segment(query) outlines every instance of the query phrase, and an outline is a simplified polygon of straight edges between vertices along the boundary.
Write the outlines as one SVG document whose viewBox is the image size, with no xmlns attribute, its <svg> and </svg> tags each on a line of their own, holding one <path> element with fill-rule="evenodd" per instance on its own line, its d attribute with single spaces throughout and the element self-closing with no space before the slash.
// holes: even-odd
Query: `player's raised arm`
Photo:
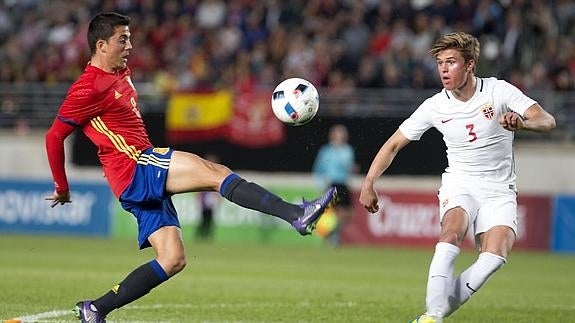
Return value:
<svg viewBox="0 0 575 323">
<path fill-rule="evenodd" d="M 65 152 L 64 141 L 74 130 L 76 128 L 56 118 L 55 119 L 51 127 L 47 132 L 45 138 L 45 143 L 47 156 L 55 186 L 55 190 L 53 195 L 46 197 L 46 200 L 50 200 L 53 201 L 52 206 L 53 207 L 59 204 L 63 204 L 71 202 L 70 198 L 69 187 L 65 170 Z"/>
<path fill-rule="evenodd" d="M 377 204 L 378 200 L 377 194 L 374 188 L 374 183 L 390 165 L 398 152 L 410 142 L 398 129 L 383 145 L 378 152 L 371 164 L 362 186 L 359 200 L 362 206 L 364 206 L 369 212 L 373 213 L 377 212 L 379 208 Z"/>
<path fill-rule="evenodd" d="M 499 122 L 504 129 L 511 131 L 528 130 L 538 132 L 547 132 L 555 128 L 556 126 L 555 118 L 537 103 L 534 104 L 526 110 L 523 117 L 520 116 L 516 113 L 512 112 L 508 112 L 500 116 Z"/>
</svg>

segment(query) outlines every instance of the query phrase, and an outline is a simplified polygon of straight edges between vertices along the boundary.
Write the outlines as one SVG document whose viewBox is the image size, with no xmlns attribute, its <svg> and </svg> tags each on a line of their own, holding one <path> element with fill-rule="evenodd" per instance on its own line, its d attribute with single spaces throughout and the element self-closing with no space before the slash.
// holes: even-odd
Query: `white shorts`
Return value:
<svg viewBox="0 0 575 323">
<path fill-rule="evenodd" d="M 479 234 L 488 231 L 491 227 L 502 225 L 510 227 L 517 237 L 517 193 L 515 184 L 513 182 L 505 183 L 493 182 L 477 177 L 464 177 L 447 173 L 442 176 L 442 185 L 438 193 L 440 216 L 440 222 L 448 210 L 457 207 L 461 207 L 467 212 L 469 219 L 469 225 L 468 232 L 471 229 L 475 238 Z"/>
</svg>

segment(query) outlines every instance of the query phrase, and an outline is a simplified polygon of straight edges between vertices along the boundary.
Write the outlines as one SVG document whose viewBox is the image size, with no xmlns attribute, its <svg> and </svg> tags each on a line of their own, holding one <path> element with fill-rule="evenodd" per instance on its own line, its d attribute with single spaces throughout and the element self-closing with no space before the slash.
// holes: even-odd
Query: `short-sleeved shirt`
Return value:
<svg viewBox="0 0 575 323">
<path fill-rule="evenodd" d="M 81 76 L 70 88 L 63 103 L 60 107 L 57 118 L 64 122 L 80 128 L 86 135 L 98 148 L 98 156 L 103 168 L 104 174 L 115 195 L 119 197 L 126 187 L 130 184 L 137 161 L 142 151 L 152 146 L 147 135 L 137 102 L 138 96 L 135 88 L 131 81 L 129 68 L 110 73 L 88 64 Z"/>
<path fill-rule="evenodd" d="M 476 78 L 476 90 L 473 96 L 465 102 L 460 101 L 449 91 L 445 89 L 424 101 L 409 118 L 400 125 L 399 129 L 406 138 L 412 141 L 420 139 L 423 133 L 432 127 L 436 128 L 442 135 L 447 148 L 448 166 L 444 172 L 471 176 L 480 176 L 488 180 L 496 182 L 514 182 L 516 178 L 512 146 L 514 133 L 503 128 L 498 121 L 498 117 L 506 112 L 513 111 L 523 116 L 524 112 L 536 102 L 524 94 L 517 88 L 508 82 L 494 78 Z"/>
<path fill-rule="evenodd" d="M 319 150 L 313 165 L 313 172 L 315 176 L 324 180 L 328 183 L 339 183 L 344 184 L 348 182 L 354 165 L 355 155 L 353 148 L 348 144 L 339 145 L 331 144 L 325 144 Z"/>
</svg>

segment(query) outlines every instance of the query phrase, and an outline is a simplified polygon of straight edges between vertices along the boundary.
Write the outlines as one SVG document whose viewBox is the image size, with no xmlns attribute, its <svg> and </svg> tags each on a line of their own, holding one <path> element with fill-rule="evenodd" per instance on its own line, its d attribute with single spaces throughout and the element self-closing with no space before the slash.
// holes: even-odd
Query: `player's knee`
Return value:
<svg viewBox="0 0 575 323">
<path fill-rule="evenodd" d="M 212 162 L 207 163 L 207 169 L 212 179 L 215 181 L 214 186 L 215 189 L 219 189 L 219 186 L 223 180 L 231 174 L 232 174 L 232 170 L 227 167 L 227 166 L 220 164 Z"/>
<path fill-rule="evenodd" d="M 513 230 L 507 227 L 503 226 L 499 226 L 491 229 L 485 233 L 480 236 L 481 246 L 481 251 L 489 253 L 496 255 L 500 257 L 507 258 L 512 249 L 513 245 L 515 241 L 515 234 Z"/>
<path fill-rule="evenodd" d="M 166 273 L 170 276 L 172 276 L 178 273 L 184 269 L 187 263 L 186 259 L 184 255 L 180 255 L 176 256 L 172 256 L 168 258 L 164 259 L 163 264 L 165 268 Z"/>
<path fill-rule="evenodd" d="M 176 272 L 179 272 L 183 270 L 187 264 L 187 260 L 186 260 L 185 256 L 180 257 L 175 259 L 174 258 L 173 267 Z"/>
<path fill-rule="evenodd" d="M 207 160 L 204 160 L 205 165 L 208 170 L 213 173 L 222 175 L 224 174 L 228 174 L 232 172 L 228 167 L 222 164 L 215 162 Z"/>
<path fill-rule="evenodd" d="M 461 234 L 455 231 L 448 230 L 450 231 L 445 231 L 441 233 L 439 238 L 439 242 L 445 242 L 459 247 L 462 243 L 464 239 L 464 234 Z"/>
</svg>

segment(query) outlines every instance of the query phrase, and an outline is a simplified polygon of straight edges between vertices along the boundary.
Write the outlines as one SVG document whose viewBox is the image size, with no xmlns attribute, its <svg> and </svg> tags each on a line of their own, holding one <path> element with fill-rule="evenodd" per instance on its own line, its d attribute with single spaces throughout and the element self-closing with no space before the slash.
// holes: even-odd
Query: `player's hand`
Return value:
<svg viewBox="0 0 575 323">
<path fill-rule="evenodd" d="M 523 129 L 525 126 L 523 118 L 518 114 L 514 112 L 507 112 L 505 113 L 499 117 L 499 122 L 502 127 L 507 130 L 512 131 L 517 131 Z"/>
<path fill-rule="evenodd" d="M 71 200 L 70 193 L 71 192 L 67 191 L 63 193 L 59 193 L 55 192 L 52 194 L 54 195 L 48 196 L 44 199 L 52 201 L 51 207 L 53 208 L 54 207 L 59 204 L 62 205 L 73 202 Z"/>
<path fill-rule="evenodd" d="M 370 187 L 362 187 L 360 194 L 359 202 L 368 212 L 373 213 L 377 212 L 379 210 L 378 201 L 378 197 L 376 192 L 373 188 L 373 186 L 368 186 Z"/>
</svg>

